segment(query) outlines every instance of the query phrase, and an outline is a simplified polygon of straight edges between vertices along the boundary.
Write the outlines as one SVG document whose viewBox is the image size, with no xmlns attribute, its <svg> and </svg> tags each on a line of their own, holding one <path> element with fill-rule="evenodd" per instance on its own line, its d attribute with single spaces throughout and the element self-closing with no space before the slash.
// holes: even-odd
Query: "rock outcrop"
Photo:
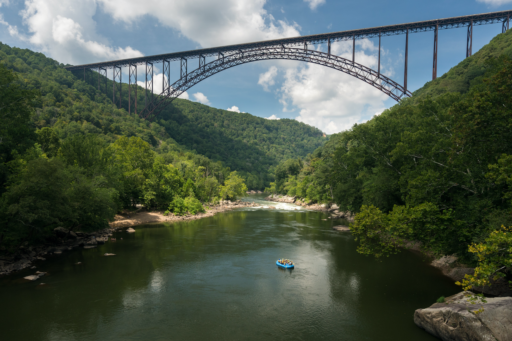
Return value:
<svg viewBox="0 0 512 341">
<path fill-rule="evenodd" d="M 455 255 L 448 255 L 432 261 L 431 265 L 441 270 L 443 274 L 449 277 L 455 281 L 462 281 L 466 275 L 473 275 L 475 269 L 457 263 L 458 259 Z M 505 279 L 499 279 L 495 281 L 491 280 L 491 286 L 473 288 L 474 291 L 488 295 L 495 296 L 512 296 L 512 290 Z"/>
<path fill-rule="evenodd" d="M 414 323 L 440 339 L 447 341 L 512 341 L 512 297 L 486 298 L 486 303 L 471 304 L 468 299 L 469 292 L 463 292 L 447 298 L 444 303 L 436 303 L 428 308 L 415 310 L 414 319 Z M 474 313 L 482 307 L 483 312 Z"/>
</svg>

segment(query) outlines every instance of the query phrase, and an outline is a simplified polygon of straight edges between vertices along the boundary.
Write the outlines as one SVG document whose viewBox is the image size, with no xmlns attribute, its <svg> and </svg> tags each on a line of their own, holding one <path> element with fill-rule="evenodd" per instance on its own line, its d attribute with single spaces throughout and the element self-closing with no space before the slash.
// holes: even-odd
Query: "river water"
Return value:
<svg viewBox="0 0 512 341">
<path fill-rule="evenodd" d="M 0 279 L 0 340 L 300 340 L 421 340 L 437 340 L 413 324 L 414 309 L 430 306 L 439 297 L 456 293 L 459 289 L 420 255 L 407 251 L 380 261 L 358 254 L 352 235 L 332 230 L 332 220 L 324 221 L 328 214 L 303 209 L 294 205 L 265 202 L 262 196 L 251 196 L 248 200 L 256 201 L 262 206 L 226 212 L 206 219 L 170 224 L 157 224 L 135 227 L 136 233 L 116 232 L 117 242 L 109 242 L 94 249 L 69 251 L 36 264 L 39 271 L 48 271 L 49 275 L 32 283 L 22 278 L 36 270 L 27 270 Z M 278 269 L 275 264 L 277 258 L 291 258 L 297 266 L 293 271 Z M 115 253 L 114 257 L 103 257 L 104 252 Z M 273 211 L 268 206 L 278 206 Z"/>
</svg>

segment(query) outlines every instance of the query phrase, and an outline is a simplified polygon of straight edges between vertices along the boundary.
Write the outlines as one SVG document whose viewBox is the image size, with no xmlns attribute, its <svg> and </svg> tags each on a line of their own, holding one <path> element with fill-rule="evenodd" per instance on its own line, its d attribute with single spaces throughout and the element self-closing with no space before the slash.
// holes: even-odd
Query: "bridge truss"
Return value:
<svg viewBox="0 0 512 341">
<path fill-rule="evenodd" d="M 217 59 L 209 63 L 204 63 L 192 72 L 187 73 L 161 93 L 151 107 L 147 107 L 143 114 L 143 118 L 152 120 L 159 112 L 162 108 L 190 88 L 205 79 L 227 69 L 243 64 L 256 61 L 267 60 L 280 59 L 301 61 L 321 65 L 343 72 L 361 80 L 371 85 L 394 99 L 398 101 L 405 95 L 410 97 L 412 94 L 401 85 L 378 72 L 372 69 L 345 58 L 314 50 L 310 50 L 297 48 L 273 47 L 266 48 L 257 48 L 250 50 L 239 51 L 228 55 L 219 55 Z"/>
<path fill-rule="evenodd" d="M 225 46 L 120 60 L 66 67 L 71 71 L 83 70 L 90 69 L 98 72 L 98 89 L 100 90 L 100 75 L 106 75 L 107 69 L 113 69 L 113 103 L 117 102 L 116 91 L 119 95 L 119 103 L 121 107 L 121 86 L 115 82 L 121 83 L 121 67 L 129 67 L 129 111 L 132 112 L 131 84 L 137 84 L 137 66 L 145 65 L 145 108 L 138 116 L 152 120 L 165 105 L 194 85 L 214 74 L 237 65 L 259 60 L 280 59 L 298 60 L 326 66 L 344 72 L 364 81 L 382 91 L 398 101 L 405 96 L 412 96 L 407 88 L 408 54 L 409 33 L 434 31 L 432 79 L 437 79 L 438 30 L 467 27 L 467 35 L 466 58 L 472 55 L 473 26 L 501 23 L 502 32 L 508 31 L 512 10 L 488 13 L 370 28 L 296 37 Z M 382 36 L 406 35 L 405 42 L 405 65 L 403 86 L 380 74 L 380 54 Z M 355 41 L 359 39 L 379 37 L 378 70 L 373 70 L 355 62 Z M 352 61 L 331 54 L 331 44 L 334 42 L 351 40 L 353 44 Z M 154 63 L 162 63 L 163 77 L 163 93 L 159 96 L 153 96 L 153 67 Z M 170 61 L 180 61 L 180 79 L 170 86 Z M 327 44 L 327 53 L 320 52 L 307 48 L 311 45 Z M 199 67 L 188 74 L 189 59 L 199 59 Z M 218 57 L 213 61 L 206 64 L 206 57 Z M 137 113 L 136 98 L 133 112 Z"/>
</svg>

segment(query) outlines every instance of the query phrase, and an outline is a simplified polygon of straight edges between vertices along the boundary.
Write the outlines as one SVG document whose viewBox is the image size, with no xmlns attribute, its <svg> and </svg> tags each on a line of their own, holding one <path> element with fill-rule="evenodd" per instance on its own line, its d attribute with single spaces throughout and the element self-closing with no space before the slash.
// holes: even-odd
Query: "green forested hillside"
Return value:
<svg viewBox="0 0 512 341">
<path fill-rule="evenodd" d="M 149 122 L 127 112 L 128 85 L 123 84 L 123 108 L 117 109 L 112 103 L 112 82 L 101 77 L 102 85 L 107 81 L 107 92 L 103 93 L 97 90 L 97 74 L 88 71 L 84 80 L 83 73 L 74 75 L 57 62 L 41 54 L 0 44 L 0 252 L 14 250 L 23 242 L 40 242 L 52 234 L 54 228 L 60 226 L 72 229 L 91 230 L 103 228 L 116 212 L 122 209 L 130 209 L 140 202 L 150 209 L 165 209 L 176 214 L 195 213 L 204 209 L 201 203 L 215 202 L 221 199 L 235 199 L 247 190 L 246 184 L 255 189 L 262 188 L 272 179 L 270 172 L 281 158 L 303 156 L 321 145 L 325 139 L 319 130 L 292 120 L 270 121 L 247 114 L 238 114 L 212 108 L 185 100 L 178 100 L 166 109 L 156 121 Z M 144 92 L 138 87 L 138 103 L 144 103 Z"/>
<path fill-rule="evenodd" d="M 0 63 L 20 74 L 25 81 L 27 89 L 39 89 L 42 101 L 34 121 L 37 128 L 54 127 L 58 130 L 60 138 L 79 132 L 85 133 L 104 134 L 106 138 L 112 140 L 119 136 L 137 136 L 149 143 L 157 151 L 162 147 L 191 152 L 206 156 L 214 162 L 222 161 L 224 165 L 238 171 L 244 177 L 250 189 L 263 189 L 271 179 L 270 173 L 280 159 L 305 156 L 323 144 L 326 139 L 320 130 L 294 120 L 268 120 L 247 114 L 241 114 L 213 108 L 186 100 L 177 99 L 152 123 L 145 122 L 134 115 L 128 115 L 128 84 L 122 84 L 123 108 L 127 110 L 117 110 L 112 104 L 112 81 L 100 76 L 100 82 L 102 91 L 98 91 L 98 74 L 88 70 L 84 81 L 84 72 L 78 72 L 74 75 L 64 69 L 64 65 L 33 51 L 14 48 L 0 44 Z M 144 109 L 144 90 L 138 87 L 138 111 Z"/>
<path fill-rule="evenodd" d="M 359 251 L 364 254 L 385 255 L 396 252 L 404 240 L 420 241 L 424 248 L 436 254 L 458 254 L 465 262 L 474 263 L 479 262 L 479 274 L 464 283 L 469 286 L 487 284 L 490 277 L 512 277 L 512 230 L 503 226 L 512 225 L 512 77 L 512 30 L 496 37 L 480 51 L 453 68 L 446 74 L 415 92 L 413 97 L 403 101 L 363 124 L 356 124 L 352 129 L 332 136 L 329 142 L 304 159 L 286 159 L 276 168 L 275 179 L 268 191 L 301 197 L 314 202 L 336 202 L 342 210 L 357 213 L 355 223 L 351 225 L 352 232 L 360 241 Z"/>
</svg>

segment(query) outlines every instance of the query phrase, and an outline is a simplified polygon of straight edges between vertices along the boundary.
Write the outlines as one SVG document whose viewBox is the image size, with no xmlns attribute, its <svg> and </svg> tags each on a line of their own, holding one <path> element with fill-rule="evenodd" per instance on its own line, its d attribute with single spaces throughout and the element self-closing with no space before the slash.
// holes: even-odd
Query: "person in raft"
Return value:
<svg viewBox="0 0 512 341">
<path fill-rule="evenodd" d="M 287 265 L 292 265 L 293 263 L 293 262 L 287 259 L 280 259 L 279 262 L 280 264 Z"/>
</svg>

